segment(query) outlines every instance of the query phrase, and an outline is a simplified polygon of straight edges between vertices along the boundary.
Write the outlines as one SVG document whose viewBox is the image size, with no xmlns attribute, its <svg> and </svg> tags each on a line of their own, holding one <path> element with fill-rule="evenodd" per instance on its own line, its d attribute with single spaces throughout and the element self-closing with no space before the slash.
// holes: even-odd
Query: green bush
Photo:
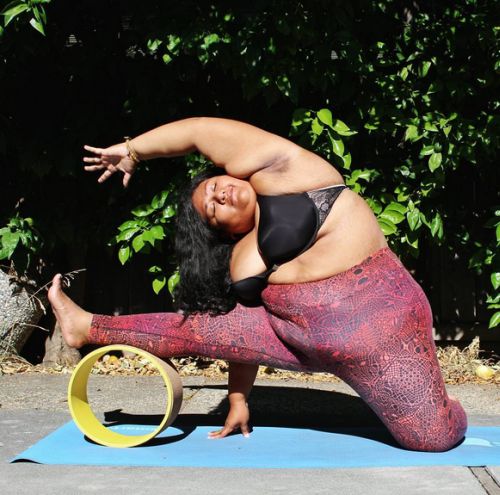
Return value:
<svg viewBox="0 0 500 495">
<path fill-rule="evenodd" d="M 15 161 L 33 206 L 40 197 L 40 184 L 50 181 L 54 190 L 83 191 L 90 200 L 76 231 L 96 243 L 118 223 L 123 227 L 115 237 L 122 261 L 148 247 L 170 249 L 171 217 L 162 217 L 162 189 L 169 191 L 165 202 L 175 210 L 176 173 L 157 171 L 149 193 L 141 177 L 134 191 L 140 198 L 124 197 L 113 189 L 114 216 L 95 223 L 94 209 L 110 208 L 104 196 L 79 179 L 75 144 L 84 141 L 115 142 L 124 134 L 138 133 L 163 122 L 190 115 L 220 115 L 249 121 L 275 132 L 287 134 L 334 163 L 345 174 L 348 185 L 366 196 L 393 248 L 403 257 L 422 255 L 429 246 L 440 245 L 467 262 L 470 269 L 492 275 L 488 304 L 493 311 L 490 326 L 499 325 L 499 218 L 497 149 L 499 144 L 499 84 L 498 31 L 493 0 L 468 0 L 416 3 L 381 0 L 294 2 L 258 0 L 250 5 L 239 3 L 208 4 L 191 1 L 177 3 L 154 0 L 139 4 L 128 0 L 117 5 L 94 1 L 68 5 L 58 0 L 48 4 L 44 38 L 27 23 L 34 14 L 26 9 L 7 25 L 0 46 L 5 61 L 0 73 L 7 89 L 23 81 L 17 95 L 4 90 L 1 111 L 5 115 L 0 132 L 0 153 Z M 43 125 L 39 116 L 29 120 L 34 108 L 26 103 L 29 75 L 38 68 L 50 83 L 35 108 L 51 125 Z M 35 217 L 49 249 L 62 241 L 53 224 L 49 204 L 44 212 L 26 211 L 25 216 Z M 156 292 L 165 285 L 171 268 L 152 267 Z M 36 136 L 27 151 L 18 136 Z M 126 209 L 135 211 L 130 229 L 122 226 L 129 217 Z M 56 108 L 64 117 L 58 121 L 52 118 Z M 32 7 L 43 2 L 16 2 Z M 53 143 L 54 133 L 63 137 Z M 149 205 L 135 210 L 133 204 Z M 26 59 L 26 68 L 16 62 Z M 158 187 L 160 176 L 166 185 Z M 180 175 L 186 175 L 187 163 Z"/>
</svg>

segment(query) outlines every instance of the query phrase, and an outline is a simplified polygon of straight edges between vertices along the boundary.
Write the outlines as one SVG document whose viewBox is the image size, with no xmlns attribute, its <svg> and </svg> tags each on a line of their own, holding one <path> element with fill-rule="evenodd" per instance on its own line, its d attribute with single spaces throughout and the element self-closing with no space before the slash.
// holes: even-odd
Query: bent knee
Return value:
<svg viewBox="0 0 500 495">
<path fill-rule="evenodd" d="M 429 424 L 427 428 L 409 428 L 397 433 L 393 432 L 395 438 L 402 447 L 411 450 L 427 452 L 443 452 L 451 449 L 459 444 L 464 438 L 467 427 L 467 419 L 465 411 L 458 401 L 452 399 L 448 412 L 441 421 L 434 421 Z"/>
</svg>

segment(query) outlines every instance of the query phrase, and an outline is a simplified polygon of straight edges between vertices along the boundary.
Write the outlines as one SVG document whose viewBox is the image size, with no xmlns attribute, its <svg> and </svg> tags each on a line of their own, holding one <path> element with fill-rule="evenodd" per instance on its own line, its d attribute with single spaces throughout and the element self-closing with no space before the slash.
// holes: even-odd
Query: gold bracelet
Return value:
<svg viewBox="0 0 500 495">
<path fill-rule="evenodd" d="M 138 156 L 131 144 L 131 139 L 128 135 L 124 137 L 126 143 L 126 147 L 128 152 L 128 157 L 129 157 L 137 164 L 141 161 Z"/>
</svg>

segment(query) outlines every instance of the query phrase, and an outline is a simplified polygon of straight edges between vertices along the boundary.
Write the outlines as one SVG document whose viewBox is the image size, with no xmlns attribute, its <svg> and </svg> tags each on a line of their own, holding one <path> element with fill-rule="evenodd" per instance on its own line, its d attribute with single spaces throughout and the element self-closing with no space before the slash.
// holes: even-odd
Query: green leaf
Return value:
<svg viewBox="0 0 500 495">
<path fill-rule="evenodd" d="M 424 129 L 433 132 L 438 132 L 438 129 L 434 123 L 427 121 L 429 122 L 425 122 L 424 127 Z"/>
<path fill-rule="evenodd" d="M 2 247 L 0 247 L 0 260 L 3 260 L 8 258 L 9 254 L 6 248 Z"/>
<path fill-rule="evenodd" d="M 396 211 L 390 210 L 385 209 L 380 215 L 380 219 L 381 218 L 388 220 L 394 224 L 398 224 L 399 223 L 405 219 L 405 216 Z"/>
<path fill-rule="evenodd" d="M 4 17 L 4 26 L 6 26 L 16 17 L 23 12 L 27 11 L 29 8 L 28 4 L 24 3 L 18 3 L 18 4 L 2 12 L 2 14 Z"/>
<path fill-rule="evenodd" d="M 317 120 L 319 119 L 314 119 L 311 124 L 311 129 L 314 134 L 318 136 L 321 134 L 324 128 L 324 126 Z"/>
<path fill-rule="evenodd" d="M 430 61 L 424 61 L 422 64 L 419 72 L 421 77 L 426 77 L 430 68 L 432 64 Z"/>
<path fill-rule="evenodd" d="M 399 74 L 401 78 L 404 82 L 407 79 L 409 72 L 407 67 L 403 67 L 400 71 Z"/>
<path fill-rule="evenodd" d="M 169 194 L 169 190 L 164 190 L 166 191 L 163 191 L 159 194 L 154 196 L 153 201 L 152 199 L 151 206 L 155 209 L 159 209 L 163 208 L 165 202 Z"/>
<path fill-rule="evenodd" d="M 130 240 L 140 229 L 137 227 L 135 227 L 130 229 L 122 231 L 121 233 L 116 236 L 115 237 L 115 241 L 119 242 L 126 241 Z"/>
<path fill-rule="evenodd" d="M 150 229 L 150 233 L 151 233 L 154 239 L 162 240 L 165 237 L 164 228 L 158 224 Z"/>
<path fill-rule="evenodd" d="M 407 207 L 399 203 L 393 202 L 392 202 L 385 208 L 388 210 L 393 210 L 403 215 L 407 212 Z"/>
<path fill-rule="evenodd" d="M 428 161 L 428 166 L 431 172 L 433 172 L 438 168 L 440 167 L 442 160 L 442 154 L 440 153 L 432 153 Z"/>
<path fill-rule="evenodd" d="M 333 128 L 339 135 L 348 136 L 353 135 L 358 133 L 356 131 L 352 131 L 343 121 L 336 119 L 333 124 Z"/>
<path fill-rule="evenodd" d="M 134 238 L 132 242 L 132 246 L 135 252 L 138 252 L 144 247 L 145 243 L 142 233 Z"/>
<path fill-rule="evenodd" d="M 32 18 L 29 23 L 30 23 L 31 26 L 43 35 L 45 36 L 44 27 L 42 23 L 38 20 L 34 18 Z"/>
<path fill-rule="evenodd" d="M 498 226 L 497 224 L 496 231 L 496 238 L 497 242 L 500 242 L 500 223 Z"/>
<path fill-rule="evenodd" d="M 351 165 L 352 159 L 351 155 L 350 153 L 346 153 L 348 154 L 342 156 L 342 159 L 344 168 L 349 170 Z"/>
<path fill-rule="evenodd" d="M 168 289 L 171 295 L 173 296 L 175 287 L 176 287 L 180 280 L 180 275 L 178 271 L 176 271 L 169 277 L 168 282 Z"/>
<path fill-rule="evenodd" d="M 152 230 L 145 230 L 141 235 L 142 239 L 146 242 L 149 242 L 151 246 L 155 247 L 154 246 L 155 238 L 151 231 Z"/>
<path fill-rule="evenodd" d="M 332 147 L 332 150 L 334 154 L 340 157 L 342 157 L 344 152 L 344 145 L 342 140 L 337 140 L 330 136 L 330 139 Z"/>
<path fill-rule="evenodd" d="M 167 283 L 166 278 L 167 277 L 163 276 L 159 278 L 155 278 L 152 283 L 153 291 L 158 295 L 159 293 Z"/>
<path fill-rule="evenodd" d="M 378 201 L 371 198 L 365 198 L 366 201 L 374 213 L 377 215 L 382 211 L 382 207 Z"/>
<path fill-rule="evenodd" d="M 493 328 L 497 327 L 500 323 L 500 311 L 498 311 L 494 313 L 490 319 L 488 328 Z"/>
<path fill-rule="evenodd" d="M 409 125 L 406 130 L 404 139 L 406 140 L 404 141 L 410 141 L 414 142 L 415 141 L 419 138 L 417 126 L 411 125 Z"/>
<path fill-rule="evenodd" d="M 500 272 L 494 272 L 496 273 L 492 273 L 490 277 L 492 285 L 495 290 L 500 286 Z"/>
<path fill-rule="evenodd" d="M 125 246 L 121 248 L 120 248 L 118 252 L 118 256 L 119 260 L 123 266 L 126 262 L 127 262 L 130 257 L 131 253 L 130 248 L 129 246 Z"/>
<path fill-rule="evenodd" d="M 118 230 L 123 231 L 138 227 L 138 224 L 136 220 L 130 220 L 121 224 L 118 228 Z"/>
<path fill-rule="evenodd" d="M 430 230 L 433 237 L 437 236 L 440 240 L 443 236 L 443 225 L 441 217 L 439 213 L 438 211 L 431 222 Z"/>
<path fill-rule="evenodd" d="M 1 239 L 2 245 L 2 251 L 7 254 L 4 254 L 4 257 L 10 259 L 16 248 L 19 242 L 20 238 L 20 233 L 16 232 L 8 232 L 3 235 Z"/>
<path fill-rule="evenodd" d="M 420 152 L 420 156 L 426 156 L 432 154 L 434 151 L 434 145 L 424 145 Z"/>
<path fill-rule="evenodd" d="M 411 246 L 412 248 L 417 249 L 418 249 L 419 245 L 419 238 L 417 237 L 412 238 L 411 234 L 409 237 L 407 234 L 404 238 L 407 244 Z"/>
<path fill-rule="evenodd" d="M 161 273 L 162 271 L 161 267 L 154 265 L 155 266 L 151 266 L 148 270 L 149 273 Z"/>
<path fill-rule="evenodd" d="M 412 210 L 407 212 L 406 216 L 409 226 L 412 231 L 419 229 L 422 224 L 419 211 L 417 207 Z"/>
<path fill-rule="evenodd" d="M 351 175 L 351 179 L 355 182 L 359 179 L 362 179 L 368 181 L 370 180 L 372 174 L 372 170 L 370 169 L 357 169 L 353 171 Z"/>
<path fill-rule="evenodd" d="M 131 212 L 134 216 L 139 217 L 144 217 L 150 215 L 154 210 L 153 206 L 146 204 L 142 204 L 144 205 L 140 205 L 132 210 Z"/>
<path fill-rule="evenodd" d="M 321 122 L 330 127 L 331 129 L 333 126 L 333 120 L 331 111 L 328 109 L 322 109 L 317 112 L 317 116 Z"/>
<path fill-rule="evenodd" d="M 162 217 L 166 219 L 173 217 L 176 214 L 175 209 L 172 205 L 170 205 L 165 208 L 164 208 L 162 213 Z"/>
<path fill-rule="evenodd" d="M 379 217 L 378 219 L 377 219 L 383 233 L 387 236 L 391 235 L 397 232 L 397 228 L 395 224 L 391 221 L 388 219 Z"/>
</svg>

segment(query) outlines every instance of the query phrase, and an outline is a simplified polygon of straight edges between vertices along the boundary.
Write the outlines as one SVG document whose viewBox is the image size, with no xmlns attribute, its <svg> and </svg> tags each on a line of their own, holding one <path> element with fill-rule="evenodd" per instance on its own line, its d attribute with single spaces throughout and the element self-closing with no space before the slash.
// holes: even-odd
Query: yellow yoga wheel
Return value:
<svg viewBox="0 0 500 495">
<path fill-rule="evenodd" d="M 173 365 L 169 361 L 164 361 L 145 351 L 131 346 L 123 345 L 110 345 L 98 349 L 85 356 L 76 367 L 71 377 L 68 389 L 68 402 L 72 418 L 82 433 L 95 442 L 102 445 L 117 448 L 123 448 L 137 446 L 145 443 L 166 429 L 176 418 L 181 406 L 183 394 L 181 380 Z M 157 368 L 164 382 L 167 396 L 167 401 L 165 414 L 160 424 L 153 432 L 142 435 L 123 435 L 104 426 L 94 414 L 88 402 L 87 391 L 88 380 L 93 366 L 98 359 L 112 351 L 126 351 L 134 353 L 150 361 L 151 364 Z"/>
</svg>

